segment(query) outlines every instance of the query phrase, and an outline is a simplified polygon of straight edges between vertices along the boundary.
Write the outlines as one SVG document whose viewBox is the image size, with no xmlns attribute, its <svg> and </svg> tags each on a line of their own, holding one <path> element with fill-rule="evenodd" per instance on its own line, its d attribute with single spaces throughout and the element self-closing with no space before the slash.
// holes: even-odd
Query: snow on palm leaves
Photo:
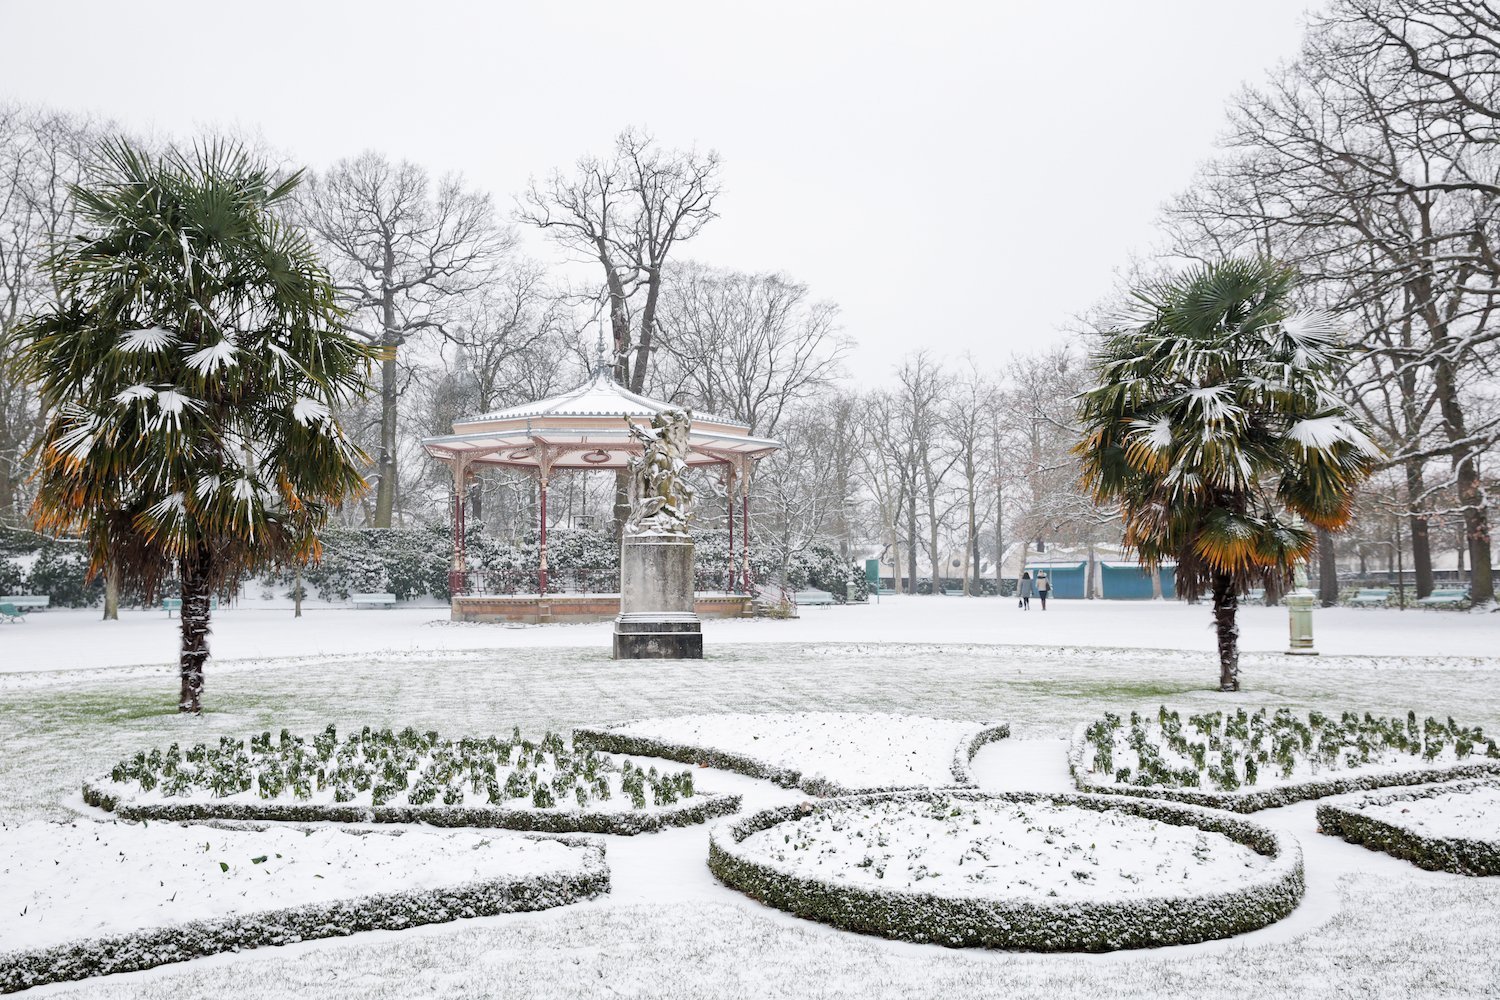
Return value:
<svg viewBox="0 0 1500 1000">
<path fill-rule="evenodd" d="M 73 194 L 87 231 L 62 244 L 50 262 L 60 301 L 28 322 L 22 364 L 52 407 L 40 450 L 41 474 L 34 515 L 45 531 L 86 534 L 96 570 L 108 564 L 151 593 L 174 567 L 183 589 L 183 708 L 196 711 L 207 644 L 208 595 L 242 573 L 275 561 L 316 555 L 316 533 L 331 506 L 363 488 L 362 456 L 328 414 L 365 389 L 370 353 L 345 334 L 333 287 L 306 237 L 272 214 L 298 182 L 296 176 L 281 181 L 233 145 L 221 144 L 150 158 L 120 141 L 101 148 L 99 174 Z"/>
<path fill-rule="evenodd" d="M 1087 436 L 1079 445 L 1084 483 L 1099 500 L 1121 505 L 1127 543 L 1148 567 L 1175 558 L 1178 590 L 1193 594 L 1213 590 L 1217 612 L 1229 611 L 1220 628 L 1232 630 L 1234 595 L 1257 583 L 1288 583 L 1296 562 L 1309 554 L 1315 538 L 1293 515 L 1317 527 L 1337 531 L 1349 520 L 1355 487 L 1368 475 L 1378 452 L 1337 391 L 1336 377 L 1344 355 L 1330 319 L 1322 314 L 1295 310 L 1291 302 L 1295 273 L 1272 262 L 1231 260 L 1137 289 L 1132 309 L 1104 339 L 1091 362 L 1099 384 L 1078 399 Z M 1236 686 L 1237 647 L 1221 640 L 1225 687 Z"/>
</svg>

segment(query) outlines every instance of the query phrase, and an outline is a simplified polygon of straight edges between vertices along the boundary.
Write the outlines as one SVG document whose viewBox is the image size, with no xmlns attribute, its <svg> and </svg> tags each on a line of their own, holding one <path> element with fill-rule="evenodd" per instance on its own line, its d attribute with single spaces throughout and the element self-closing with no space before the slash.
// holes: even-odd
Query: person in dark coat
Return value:
<svg viewBox="0 0 1500 1000">
<path fill-rule="evenodd" d="M 1038 596 L 1040 600 L 1042 611 L 1046 610 L 1047 599 L 1050 594 L 1051 588 L 1051 583 L 1047 573 L 1044 571 L 1039 573 L 1035 583 Z"/>
<path fill-rule="evenodd" d="M 1020 600 L 1020 605 L 1022 609 L 1029 610 L 1030 605 L 1030 601 L 1034 593 L 1034 584 L 1029 571 L 1024 571 L 1018 582 L 1018 596 Z"/>
</svg>

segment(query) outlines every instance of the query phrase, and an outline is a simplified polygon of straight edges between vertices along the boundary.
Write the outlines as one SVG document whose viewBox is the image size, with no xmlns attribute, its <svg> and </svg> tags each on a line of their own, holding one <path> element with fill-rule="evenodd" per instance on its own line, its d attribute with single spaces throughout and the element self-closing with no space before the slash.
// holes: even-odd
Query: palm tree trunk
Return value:
<svg viewBox="0 0 1500 1000">
<path fill-rule="evenodd" d="M 180 673 L 181 682 L 179 712 L 197 714 L 201 712 L 201 696 L 204 685 L 204 665 L 209 655 L 208 638 L 210 627 L 210 598 L 209 567 L 211 556 L 207 549 L 200 547 L 184 555 L 180 561 L 181 600 L 180 619 L 181 634 Z"/>
<path fill-rule="evenodd" d="M 1213 606 L 1221 670 L 1220 691 L 1239 691 L 1238 662 L 1237 598 L 1232 578 L 1226 574 L 1215 574 L 1213 578 Z"/>
<path fill-rule="evenodd" d="M 120 572 L 115 562 L 111 561 L 106 567 L 104 574 L 105 586 L 103 620 L 112 621 L 119 621 Z"/>
</svg>

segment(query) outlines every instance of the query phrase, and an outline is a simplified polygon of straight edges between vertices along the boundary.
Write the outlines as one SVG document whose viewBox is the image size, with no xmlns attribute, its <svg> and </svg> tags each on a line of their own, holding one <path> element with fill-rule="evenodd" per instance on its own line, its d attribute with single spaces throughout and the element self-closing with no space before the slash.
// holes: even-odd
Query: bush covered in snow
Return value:
<svg viewBox="0 0 1500 1000">
<path fill-rule="evenodd" d="M 0 870 L 11 870 L 10 898 L 25 901 L 0 919 L 0 994 L 51 983 L 138 970 L 213 954 L 382 929 L 394 930 L 470 917 L 546 909 L 598 896 L 610 890 L 604 845 L 591 838 L 551 840 L 410 832 L 387 834 L 320 828 L 257 831 L 81 822 L 67 826 L 42 824 L 0 830 Z"/>
<path fill-rule="evenodd" d="M 712 829 L 709 866 L 720 880 L 770 905 L 845 929 L 916 942 L 1047 951 L 1102 951 L 1205 941 L 1257 929 L 1290 914 L 1305 891 L 1301 855 L 1294 840 L 1264 827 L 1214 811 L 1144 800 L 1022 793 L 995 795 L 963 790 L 932 790 L 851 797 L 770 809 Z"/>
<path fill-rule="evenodd" d="M 193 819 L 216 817 L 241 819 L 423 822 L 451 826 L 492 826 L 555 832 L 637 832 L 694 822 L 737 808 L 737 799 L 697 795 L 691 771 L 664 773 L 613 760 L 550 732 L 535 744 L 515 730 L 508 741 L 497 737 L 444 739 L 436 732 L 373 730 L 369 727 L 340 739 L 332 724 L 310 741 L 283 730 L 276 739 L 268 732 L 245 741 L 223 736 L 218 743 L 142 751 L 114 766 L 107 780 L 85 786 L 85 799 L 129 818 Z"/>
<path fill-rule="evenodd" d="M 22 593 L 49 596 L 54 607 L 86 607 L 100 603 L 104 591 L 102 578 L 87 580 L 89 558 L 82 542 L 65 539 L 55 539 L 29 531 L 14 529 L 0 529 L 0 594 Z"/>
<path fill-rule="evenodd" d="M 1127 722 L 1111 712 L 1075 733 L 1070 762 L 1076 783 L 1081 790 L 1140 794 L 1246 811 L 1277 806 L 1297 800 L 1386 785 L 1420 783 L 1441 775 L 1460 777 L 1500 771 L 1500 747 L 1479 728 L 1428 718 L 1419 723 L 1413 711 L 1404 720 L 1345 712 L 1336 719 L 1315 710 L 1301 717 L 1289 709 L 1198 713 L 1187 717 L 1161 706 L 1153 719 L 1132 711 Z"/>
<path fill-rule="evenodd" d="M 1410 861 L 1423 869 L 1475 876 L 1500 876 L 1500 784 L 1489 780 L 1426 785 L 1392 791 L 1371 792 L 1319 804 L 1316 815 L 1320 832 Z"/>
</svg>

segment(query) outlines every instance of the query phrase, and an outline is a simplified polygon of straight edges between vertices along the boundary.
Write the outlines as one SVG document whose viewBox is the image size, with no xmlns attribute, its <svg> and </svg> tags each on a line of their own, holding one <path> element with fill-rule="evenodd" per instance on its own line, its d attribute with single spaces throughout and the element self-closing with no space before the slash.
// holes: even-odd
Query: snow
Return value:
<svg viewBox="0 0 1500 1000">
<path fill-rule="evenodd" d="M 135 929 L 396 891 L 582 869 L 586 856 L 585 848 L 560 842 L 503 835 L 409 830 L 397 833 L 270 827 L 255 832 L 200 825 L 104 823 L 82 822 L 63 824 L 38 822 L 0 826 L 0 951 L 29 950 Z"/>
<path fill-rule="evenodd" d="M 117 349 L 127 352 L 148 351 L 158 351 L 179 339 L 175 333 L 158 327 L 126 331 L 122 336 Z"/>
<path fill-rule="evenodd" d="M 1388 609 L 1318 609 L 1314 614 L 1319 658 L 1286 657 L 1286 609 L 1242 607 L 1242 693 L 1220 694 L 1209 609 L 1170 602 L 1050 601 L 1048 612 L 1020 612 L 1011 600 L 884 597 L 878 605 L 808 609 L 795 621 L 706 621 L 705 661 L 616 663 L 609 658 L 609 624 L 515 628 L 448 623 L 446 608 L 408 607 L 386 612 L 317 608 L 294 620 L 290 608 L 252 601 L 216 613 L 204 716 L 175 715 L 177 622 L 160 611 L 124 611 L 120 622 L 100 622 L 98 609 L 48 610 L 0 632 L 0 822 L 97 815 L 82 805 L 79 785 L 140 748 L 280 728 L 313 733 L 329 722 L 482 733 L 513 721 L 528 732 L 643 718 L 722 713 L 852 711 L 1010 721 L 1015 735 L 981 749 L 970 771 L 983 790 L 1069 791 L 1065 737 L 1104 711 L 1153 713 L 1162 701 L 1196 711 L 1274 703 L 1305 709 L 1447 716 L 1500 732 L 1500 615 Z M 1105 997 L 1481 997 L 1500 980 L 1500 898 L 1492 882 L 1432 872 L 1317 832 L 1314 801 L 1255 813 L 1254 821 L 1295 837 L 1303 847 L 1308 890 L 1296 912 L 1277 924 L 1233 939 L 1115 956 L 1042 956 L 950 950 L 846 934 L 763 906 L 715 882 L 705 865 L 708 831 L 702 826 L 607 841 L 613 891 L 584 905 L 231 954 L 44 990 L 42 994 L 108 1000 L 191 1000 L 211 996 L 335 1000 L 421 995 L 696 998 L 818 996 L 826 1000 Z M 698 791 L 745 794 L 745 812 L 805 800 L 806 794 L 707 767 L 694 772 Z"/>
<path fill-rule="evenodd" d="M 739 755 L 775 768 L 800 771 L 804 782 L 829 783 L 849 791 L 953 785 L 952 762 L 959 747 L 983 728 L 975 723 L 882 713 L 801 712 L 797 713 L 727 713 L 641 720 L 610 728 L 615 732 Z"/>
<path fill-rule="evenodd" d="M 1379 448 L 1354 424 L 1345 418 L 1334 416 L 1300 419 L 1288 427 L 1285 436 L 1309 449 L 1328 450 L 1341 443 L 1351 444 L 1360 452 L 1369 455 L 1379 454 Z"/>
<path fill-rule="evenodd" d="M 866 889 L 915 890 L 951 897 L 1039 902 L 1106 901 L 1227 891 L 1258 880 L 1267 870 L 1271 860 L 1219 833 L 1132 816 L 1115 810 L 1102 811 L 1046 801 L 972 800 L 941 797 L 931 803 L 896 800 L 828 805 L 802 818 L 775 825 L 743 840 L 736 851 L 789 875 L 815 878 Z"/>
<path fill-rule="evenodd" d="M 1047 610 L 1020 611 L 1012 598 L 888 597 L 866 604 L 802 609 L 799 620 L 708 620 L 703 623 L 706 647 L 751 644 L 848 643 L 848 648 L 877 650 L 890 644 L 1027 648 L 1049 658 L 1095 658 L 1094 649 L 1173 650 L 1172 657 L 1196 653 L 1201 663 L 1216 650 L 1210 608 L 1176 601 L 1050 601 Z M 501 624 L 452 623 L 446 606 L 403 606 L 389 611 L 368 611 L 307 601 L 303 619 L 293 618 L 290 601 L 247 598 L 213 613 L 211 646 L 215 663 L 266 658 L 478 650 L 493 651 L 570 647 L 608 649 L 613 623 L 511 627 Z M 0 634 L 0 674 L 174 664 L 178 630 L 160 609 L 123 609 L 119 621 L 101 622 L 98 609 L 53 609 Z M 1315 647 L 1324 655 L 1305 666 L 1329 665 L 1329 657 L 1379 656 L 1383 665 L 1405 669 L 1444 658 L 1492 657 L 1500 647 L 1500 615 L 1389 608 L 1335 608 L 1314 610 Z M 1238 611 L 1242 650 L 1251 669 L 1260 655 L 1279 665 L 1287 645 L 1287 609 L 1245 604 Z"/>
<path fill-rule="evenodd" d="M 292 415 L 295 420 L 304 425 L 327 422 L 330 416 L 330 410 L 327 404 L 315 399 L 298 396 L 293 406 Z"/>
<path fill-rule="evenodd" d="M 237 364 L 235 357 L 239 350 L 231 338 L 226 337 L 217 343 L 200 349 L 189 355 L 186 360 L 187 366 L 203 375 L 211 375 L 221 368 L 228 368 Z"/>
<path fill-rule="evenodd" d="M 1455 838 L 1485 841 L 1500 844 L 1500 784 L 1467 784 L 1435 794 L 1425 794 L 1434 786 L 1419 786 L 1395 795 L 1385 794 L 1337 800 L 1341 807 L 1355 810 L 1378 820 L 1429 838 Z"/>
</svg>

